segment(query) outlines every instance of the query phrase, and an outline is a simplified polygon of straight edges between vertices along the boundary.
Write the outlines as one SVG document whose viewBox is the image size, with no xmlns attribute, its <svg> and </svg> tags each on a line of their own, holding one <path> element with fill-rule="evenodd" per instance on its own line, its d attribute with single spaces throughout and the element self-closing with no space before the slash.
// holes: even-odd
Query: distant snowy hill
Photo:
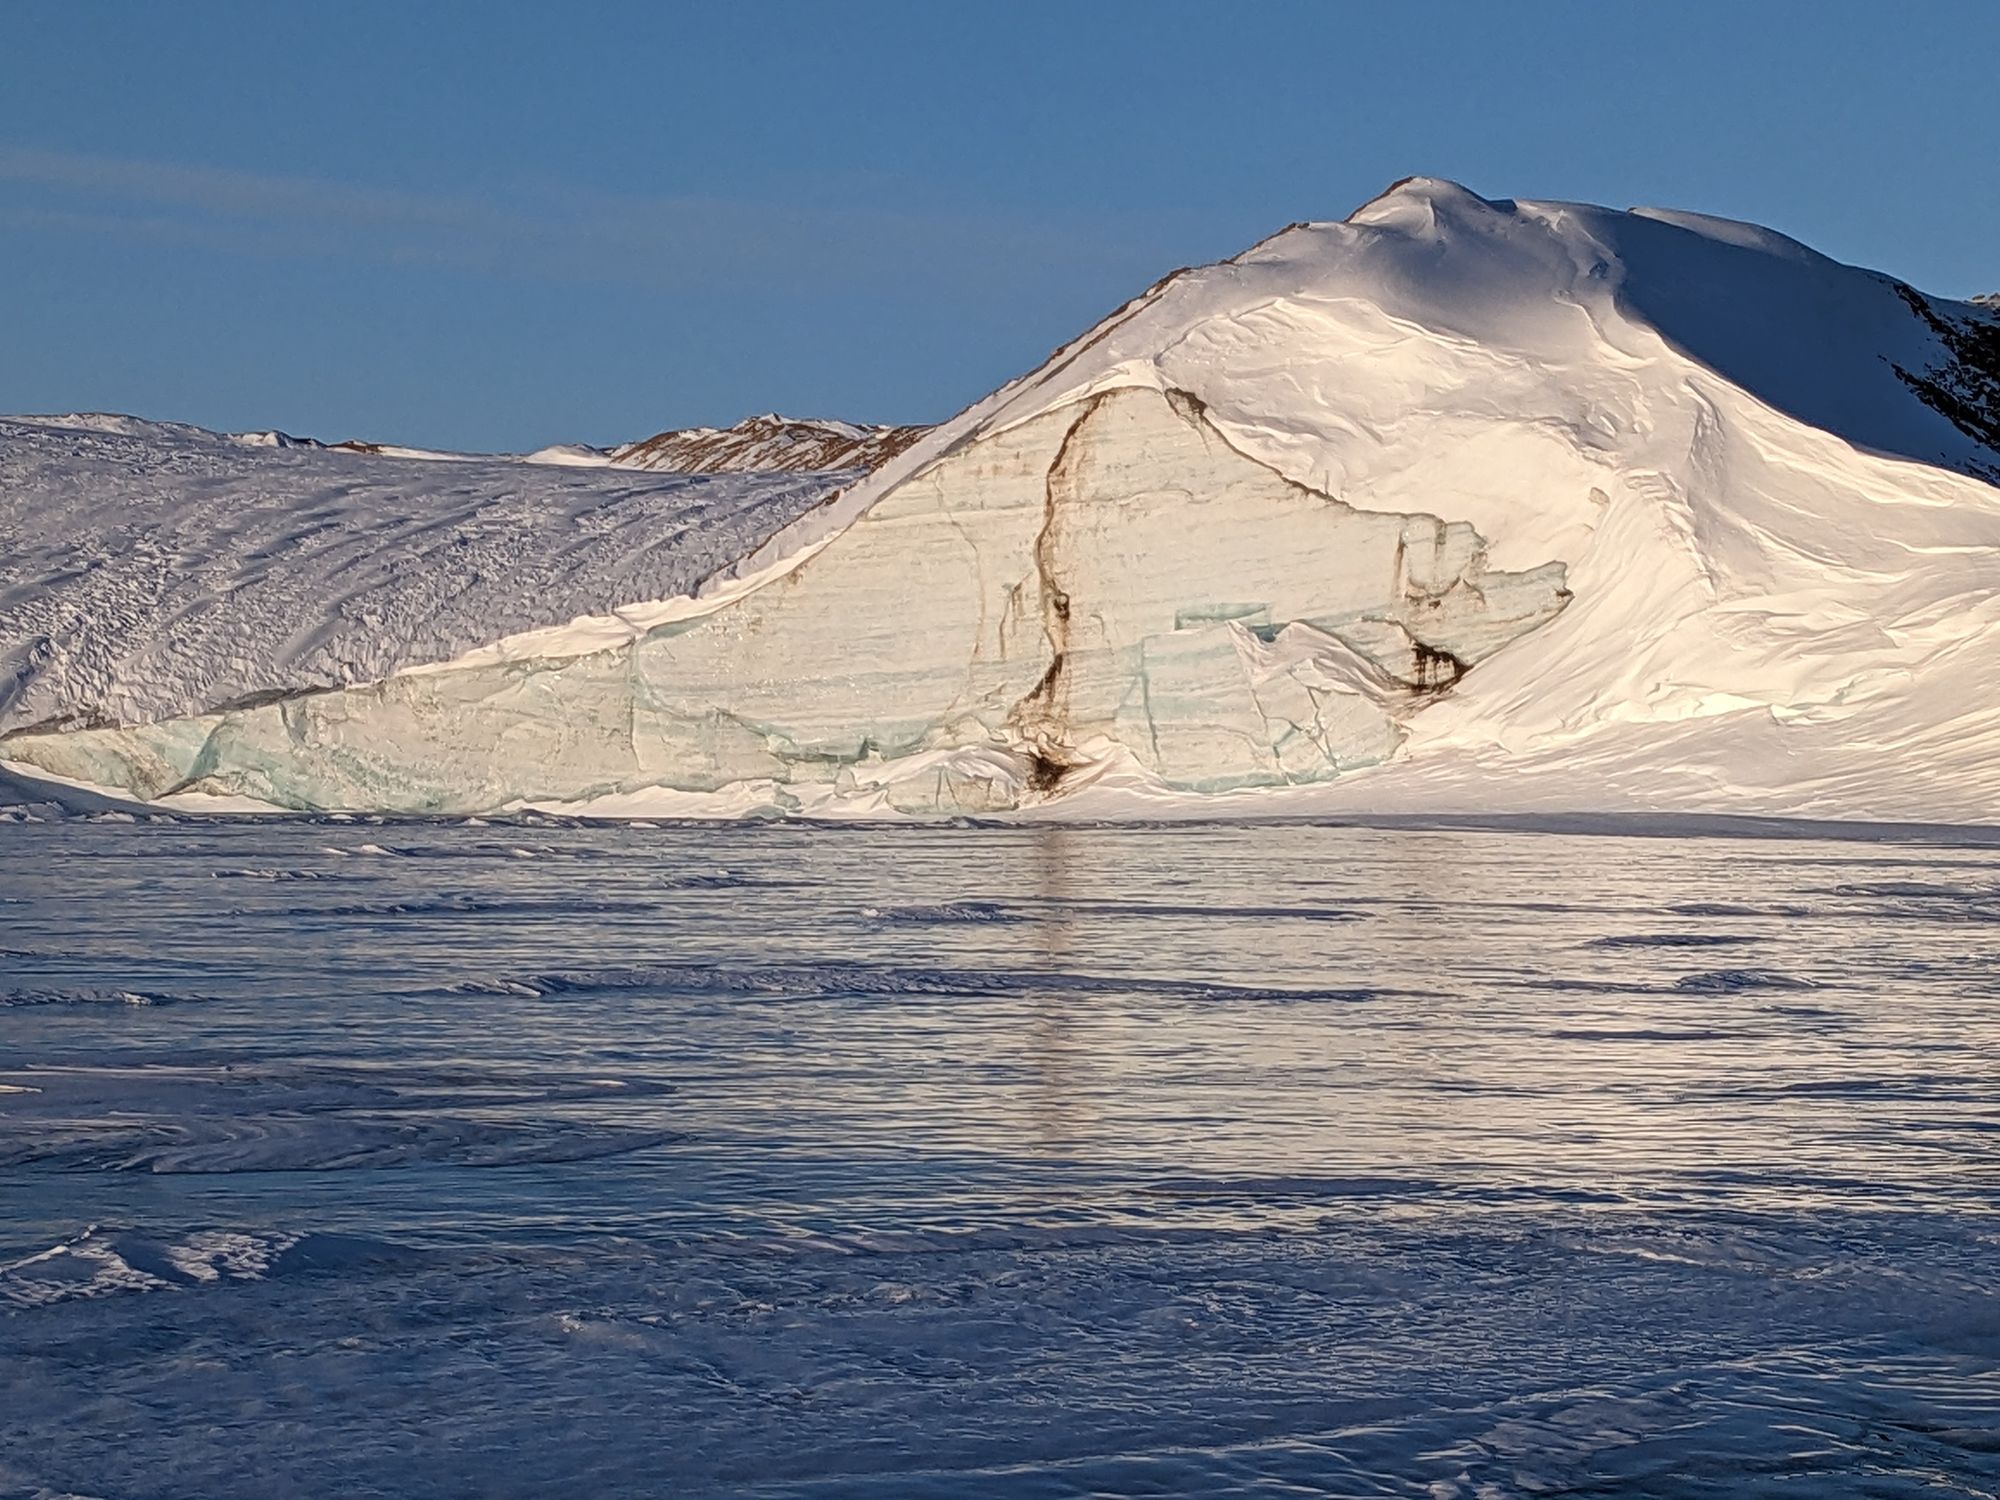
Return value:
<svg viewBox="0 0 2000 1500">
<path fill-rule="evenodd" d="M 514 458 L 526 463 L 579 467 L 613 467 L 686 474 L 827 472 L 876 469 L 928 431 L 928 427 L 868 425 L 767 414 L 748 418 L 729 428 L 701 427 L 663 431 L 648 438 L 603 449 L 580 444 L 555 444 L 523 455 L 479 455 L 352 440 L 326 444 L 277 432 L 228 434 L 232 441 L 259 446 L 330 448 L 335 451 L 395 458 L 450 461 Z M 101 414 L 25 419 L 110 432 L 154 430 L 200 434 L 203 429 Z"/>
<path fill-rule="evenodd" d="M 19 424 L 142 439 L 186 440 L 198 442 L 222 441 L 248 447 L 319 449 L 328 446 L 310 438 L 298 437 L 276 430 L 267 430 L 236 433 L 218 433 L 186 423 L 153 420 L 112 413 L 73 413 L 62 415 L 22 416 L 6 419 Z"/>
<path fill-rule="evenodd" d="M 697 473 L 873 469 L 895 456 L 929 429 L 918 426 L 862 426 L 836 421 L 791 419 L 771 414 L 749 418 L 729 428 L 697 428 L 669 431 L 610 450 L 609 461 L 620 466 L 649 470 Z"/>
<path fill-rule="evenodd" d="M 138 438 L 176 438 L 198 442 L 224 441 L 247 447 L 311 449 L 376 457 L 439 462 L 515 462 L 573 467 L 615 467 L 680 474 L 833 472 L 876 469 L 929 431 L 929 427 L 855 424 L 825 419 L 793 419 L 774 414 L 753 416 L 727 428 L 700 427 L 662 431 L 650 437 L 604 449 L 581 444 L 554 444 L 525 454 L 486 454 L 439 450 L 353 439 L 330 443 L 273 430 L 220 433 L 189 424 L 108 413 L 73 413 L 0 419 L 22 424 Z"/>
<path fill-rule="evenodd" d="M 618 534 L 674 533 L 658 592 L 608 562 L 619 548 L 561 550 L 562 523 L 522 523 L 489 559 L 515 609 L 458 609 L 452 547 L 421 521 L 382 525 L 400 507 L 478 537 L 479 485 L 556 485 L 529 508 L 553 517 L 633 474 L 606 467 L 409 465 L 355 513 L 359 457 L 278 450 L 288 483 L 213 472 L 215 443 L 47 428 L 0 430 L 0 552 L 39 559 L 0 583 L 0 609 L 27 726 L 61 702 L 116 724 L 0 739 L 13 765 L 154 799 L 225 796 L 276 806 L 468 811 L 535 805 L 613 812 L 1034 813 L 1043 817 L 1344 811 L 1685 811 L 1979 822 L 2000 810 L 2000 317 L 1828 259 L 1768 229 L 1678 212 L 1483 199 L 1452 183 L 1412 178 L 1338 223 L 1297 224 L 1228 262 L 1174 274 L 951 423 L 893 439 L 840 428 L 856 476 L 677 494 Z M 345 643 L 402 642 L 286 685 L 291 634 L 316 641 L 337 579 Z M 753 426 L 652 440 L 679 465 L 726 451 L 773 463 L 794 439 Z M 277 518 L 228 533 L 244 494 L 271 485 L 267 516 L 358 515 L 335 562 Z M 228 625 L 230 559 L 247 554 L 276 606 Z M 80 545 L 105 567 L 140 549 L 147 565 L 103 588 L 58 560 Z"/>
</svg>

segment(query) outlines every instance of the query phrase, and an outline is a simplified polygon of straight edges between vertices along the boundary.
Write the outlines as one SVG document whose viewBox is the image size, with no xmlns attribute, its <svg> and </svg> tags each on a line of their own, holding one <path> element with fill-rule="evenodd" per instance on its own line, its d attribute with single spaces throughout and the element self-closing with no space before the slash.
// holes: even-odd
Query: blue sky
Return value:
<svg viewBox="0 0 2000 1500">
<path fill-rule="evenodd" d="M 0 53 L 0 411 L 116 409 L 203 423 L 491 449 L 624 438 L 766 410 L 896 421 L 938 420 L 1020 370 L 1171 268 L 1227 255 L 1294 219 L 1341 217 L 1400 175 L 1447 175 L 1487 195 L 1661 204 L 1754 219 L 1944 294 L 2000 289 L 2000 0 L 1922 3 L 1246 3 L 756 3 L 659 5 L 60 3 L 13 0 Z"/>
</svg>

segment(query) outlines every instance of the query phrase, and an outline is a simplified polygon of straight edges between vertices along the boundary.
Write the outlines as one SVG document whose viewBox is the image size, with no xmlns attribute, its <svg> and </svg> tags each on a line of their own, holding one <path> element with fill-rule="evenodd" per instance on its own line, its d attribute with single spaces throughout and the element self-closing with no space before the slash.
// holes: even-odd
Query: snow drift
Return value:
<svg viewBox="0 0 2000 1500">
<path fill-rule="evenodd" d="M 1485 200 L 1448 183 L 1416 178 L 1336 224 L 1298 224 L 1229 262 L 1173 275 L 1018 380 L 858 478 L 753 509 L 765 524 L 682 534 L 676 597 L 637 609 L 623 578 L 587 577 L 582 620 L 522 605 L 476 650 L 399 653 L 378 681 L 248 701 L 226 667 L 185 677 L 181 702 L 99 702 L 90 728 L 16 723 L 0 753 L 19 766 L 155 799 L 225 795 L 283 807 L 469 812 L 534 804 L 638 812 L 1162 812 L 1661 810 L 1980 822 L 2000 791 L 1995 572 L 2000 509 L 2000 329 L 1987 309 L 1935 299 L 1752 226 L 1663 211 Z M 0 599 L 15 660 L 106 628 L 87 608 L 23 629 L 19 585 Z M 139 607 L 140 634 L 174 635 L 202 617 Z M 43 621 L 74 586 L 52 575 L 25 591 Z M 160 478 L 160 526 L 201 487 Z M 333 455 L 281 452 L 265 460 L 329 464 Z"/>
</svg>

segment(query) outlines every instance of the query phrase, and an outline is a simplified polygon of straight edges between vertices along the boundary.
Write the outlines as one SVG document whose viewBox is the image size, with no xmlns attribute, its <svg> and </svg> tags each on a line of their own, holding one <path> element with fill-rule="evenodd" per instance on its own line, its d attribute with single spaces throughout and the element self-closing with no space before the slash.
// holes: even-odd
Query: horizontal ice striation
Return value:
<svg viewBox="0 0 2000 1500">
<path fill-rule="evenodd" d="M 1089 396 L 970 442 L 893 488 L 802 565 L 705 615 L 669 624 L 610 650 L 394 676 L 378 683 L 150 724 L 11 737 L 4 754 L 33 768 L 154 799 L 184 792 L 246 797 L 288 808 L 460 812 L 587 801 L 653 789 L 737 797 L 788 811 L 859 799 L 908 814 L 1001 810 L 1061 792 L 1067 780 L 1126 755 L 1168 788 L 1197 791 L 1321 782 L 1388 758 L 1401 740 L 1403 718 L 1507 643 L 1555 616 L 1568 600 L 1561 561 L 1509 573 L 1488 567 L 1485 542 L 1470 526 L 1433 515 L 1356 510 L 1237 452 L 1209 423 L 1199 400 L 1180 392 L 1126 387 Z"/>
</svg>

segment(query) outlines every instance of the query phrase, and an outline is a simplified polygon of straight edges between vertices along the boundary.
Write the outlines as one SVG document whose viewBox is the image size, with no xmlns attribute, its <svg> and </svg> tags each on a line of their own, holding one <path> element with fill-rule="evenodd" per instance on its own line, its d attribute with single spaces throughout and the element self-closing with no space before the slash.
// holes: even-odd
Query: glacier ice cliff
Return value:
<svg viewBox="0 0 2000 1500">
<path fill-rule="evenodd" d="M 176 707 L 11 726 L 0 757 L 22 768 L 155 800 L 241 799 L 277 807 L 469 812 L 534 805 L 622 812 L 959 813 L 1667 810 L 1984 821 L 2000 806 L 1999 496 L 1966 350 L 1984 349 L 1993 314 L 1834 262 L 1769 231 L 1694 215 L 1485 200 L 1451 184 L 1416 178 L 1338 223 L 1296 225 L 1233 260 L 1172 275 L 1025 375 L 862 475 L 727 498 L 728 546 L 681 526 L 671 592 L 567 588 L 538 611 L 527 593 L 480 645 L 404 654 L 371 680 L 307 680 L 247 699 L 222 660 Z M 260 634 L 235 652 L 279 679 L 285 655 Z M 187 627 L 137 611 L 157 637 Z"/>
<path fill-rule="evenodd" d="M 881 780 L 890 806 L 914 813 L 1008 808 L 1119 747 L 1165 787 L 1195 791 L 1321 781 L 1394 752 L 1404 716 L 1518 635 L 1552 618 L 1567 600 L 1560 561 L 1517 572 L 1494 570 L 1473 528 L 1432 515 L 1358 511 L 1243 456 L 1213 431 L 1194 397 L 1140 389 L 1105 391 L 969 444 L 884 496 L 803 565 L 729 605 L 598 652 L 396 675 L 377 683 L 142 725 L 20 737 L 7 743 L 15 760 L 152 799 L 190 790 L 289 807 L 468 812 L 521 803 L 579 802 L 653 787 L 700 794 L 753 785 L 774 807 L 799 807 L 801 792 Z"/>
</svg>

